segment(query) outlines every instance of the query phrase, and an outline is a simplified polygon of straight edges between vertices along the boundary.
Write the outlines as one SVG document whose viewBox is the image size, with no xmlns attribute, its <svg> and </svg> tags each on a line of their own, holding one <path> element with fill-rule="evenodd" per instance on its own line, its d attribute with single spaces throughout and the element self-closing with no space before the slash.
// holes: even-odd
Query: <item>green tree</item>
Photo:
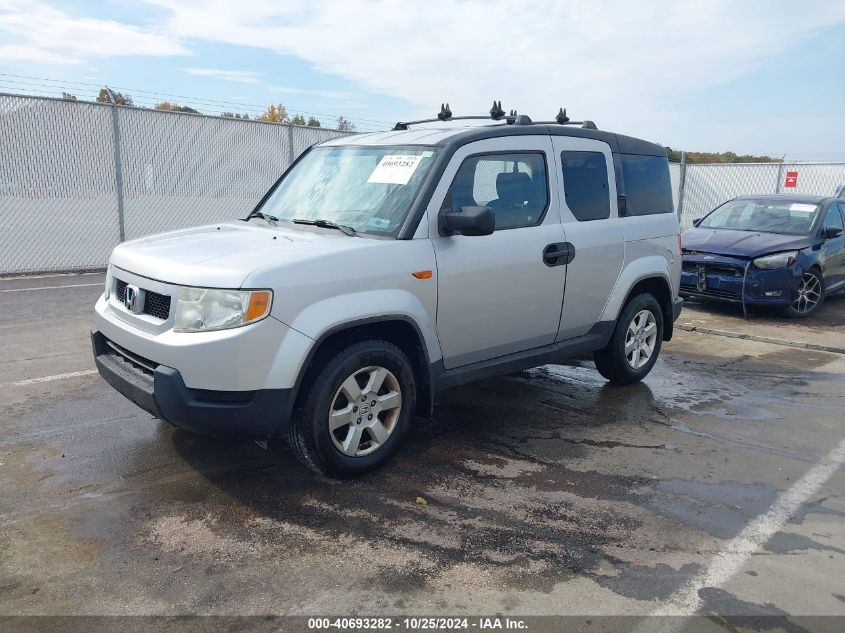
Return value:
<svg viewBox="0 0 845 633">
<path fill-rule="evenodd" d="M 781 158 L 776 158 L 765 155 L 738 155 L 734 152 L 730 151 L 722 152 L 693 152 L 686 152 L 686 163 L 691 164 L 714 163 L 776 163 L 781 162 Z M 667 146 L 664 148 L 670 161 L 675 162 L 680 162 L 682 152 Z"/>
<path fill-rule="evenodd" d="M 299 125 L 302 126 L 306 125 L 306 121 L 303 115 L 299 114 L 297 114 L 292 118 L 290 122 L 295 125 Z"/>
<path fill-rule="evenodd" d="M 314 127 L 318 128 L 322 126 L 319 120 L 312 116 L 308 118 L 306 125 L 310 127 Z"/>
<path fill-rule="evenodd" d="M 346 119 L 341 115 L 337 120 L 336 129 L 340 131 L 344 131 L 353 132 L 357 130 L 355 124 Z"/>
<path fill-rule="evenodd" d="M 186 106 L 181 106 L 176 103 L 172 103 L 167 101 L 162 101 L 155 105 L 155 109 L 162 110 L 180 112 L 195 113 L 199 113 L 199 111 L 193 108 Z"/>
<path fill-rule="evenodd" d="M 101 88 L 96 98 L 96 101 L 102 103 L 111 103 L 113 102 L 118 105 L 133 106 L 134 104 L 130 96 L 128 95 L 124 95 L 119 92 L 111 91 L 106 87 Z M 113 95 L 113 101 L 110 94 Z"/>
</svg>

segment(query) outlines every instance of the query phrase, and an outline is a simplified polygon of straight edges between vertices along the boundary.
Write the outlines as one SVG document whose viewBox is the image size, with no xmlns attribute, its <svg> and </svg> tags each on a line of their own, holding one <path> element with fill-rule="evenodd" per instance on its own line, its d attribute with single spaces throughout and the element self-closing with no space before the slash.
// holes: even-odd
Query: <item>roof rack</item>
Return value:
<svg viewBox="0 0 845 633">
<path fill-rule="evenodd" d="M 589 120 L 579 121 L 571 121 L 567 115 L 565 108 L 560 108 L 559 112 L 553 121 L 533 121 L 526 115 L 519 115 L 515 109 L 506 114 L 502 108 L 501 101 L 494 101 L 488 116 L 480 115 L 454 116 L 448 103 L 441 104 L 441 109 L 436 118 L 426 119 L 396 123 L 393 130 L 398 131 L 408 130 L 411 125 L 441 121 L 444 122 L 460 120 L 484 120 L 503 121 L 509 125 L 531 125 L 535 124 L 554 125 L 578 125 L 586 129 L 598 129 L 594 122 Z"/>
</svg>

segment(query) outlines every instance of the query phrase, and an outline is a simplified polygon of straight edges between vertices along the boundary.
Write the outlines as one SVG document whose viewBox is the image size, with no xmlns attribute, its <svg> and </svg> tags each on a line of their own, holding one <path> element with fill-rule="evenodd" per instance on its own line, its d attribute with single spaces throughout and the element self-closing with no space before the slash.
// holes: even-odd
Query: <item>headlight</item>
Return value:
<svg viewBox="0 0 845 633">
<path fill-rule="evenodd" d="M 796 250 L 791 252 L 786 252 L 770 255 L 752 260 L 756 268 L 763 269 L 776 269 L 786 267 L 795 263 L 798 252 Z"/>
<path fill-rule="evenodd" d="M 113 281 L 112 280 L 112 271 L 110 263 L 107 268 L 106 274 L 104 294 L 104 298 L 108 301 L 110 297 L 110 294 Z"/>
<path fill-rule="evenodd" d="M 272 290 L 230 290 L 183 287 L 180 292 L 177 303 L 174 327 L 174 331 L 183 332 L 194 332 L 227 329 L 238 327 L 261 320 L 269 314 L 272 302 Z"/>
</svg>

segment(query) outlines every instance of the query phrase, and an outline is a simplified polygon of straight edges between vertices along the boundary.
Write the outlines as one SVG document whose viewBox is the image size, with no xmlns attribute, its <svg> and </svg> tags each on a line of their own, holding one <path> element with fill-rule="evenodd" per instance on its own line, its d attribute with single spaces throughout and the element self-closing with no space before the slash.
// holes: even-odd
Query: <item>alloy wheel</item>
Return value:
<svg viewBox="0 0 845 633">
<path fill-rule="evenodd" d="M 814 273 L 806 272 L 803 276 L 798 291 L 798 296 L 793 303 L 793 309 L 797 312 L 803 314 L 807 313 L 813 310 L 821 298 L 821 283 L 818 277 Z"/>
<path fill-rule="evenodd" d="M 658 329 L 655 315 L 649 310 L 641 310 L 634 317 L 628 327 L 626 334 L 624 351 L 628 365 L 634 369 L 638 369 L 647 363 L 653 354 L 657 340 Z"/>
<path fill-rule="evenodd" d="M 402 397 L 401 388 L 395 375 L 386 368 L 378 366 L 369 366 L 356 371 L 345 379 L 335 394 L 328 418 L 329 431 L 332 441 L 337 449 L 344 454 L 351 457 L 358 457 L 372 453 L 385 444 L 397 425 L 402 405 Z"/>
</svg>

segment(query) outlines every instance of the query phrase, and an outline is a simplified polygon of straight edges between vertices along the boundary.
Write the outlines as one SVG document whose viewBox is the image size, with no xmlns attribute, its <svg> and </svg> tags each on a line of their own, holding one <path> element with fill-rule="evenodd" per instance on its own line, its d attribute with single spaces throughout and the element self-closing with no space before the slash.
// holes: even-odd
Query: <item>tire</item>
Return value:
<svg viewBox="0 0 845 633">
<path fill-rule="evenodd" d="M 662 344 L 664 328 L 663 312 L 657 299 L 649 293 L 642 293 L 631 298 L 623 309 L 617 320 L 612 336 L 606 347 L 594 353 L 594 361 L 597 369 L 602 376 L 613 383 L 622 384 L 632 384 L 640 381 L 650 372 L 658 357 Z M 630 355 L 625 353 L 626 344 L 629 340 L 633 340 L 635 347 Z M 639 341 L 645 341 L 641 346 Z"/>
<path fill-rule="evenodd" d="M 412 418 L 416 400 L 416 379 L 409 358 L 396 346 L 384 340 L 366 340 L 351 344 L 328 361 L 311 384 L 303 385 L 305 391 L 288 428 L 288 441 L 297 457 L 305 466 L 318 473 L 339 478 L 350 478 L 380 467 L 395 454 Z"/>
<path fill-rule="evenodd" d="M 804 272 L 799 289 L 799 296 L 794 303 L 782 309 L 782 314 L 789 318 L 806 318 L 815 314 L 824 302 L 825 294 L 825 285 L 823 275 L 816 269 L 812 268 Z M 815 303 L 811 303 L 814 299 Z"/>
</svg>

